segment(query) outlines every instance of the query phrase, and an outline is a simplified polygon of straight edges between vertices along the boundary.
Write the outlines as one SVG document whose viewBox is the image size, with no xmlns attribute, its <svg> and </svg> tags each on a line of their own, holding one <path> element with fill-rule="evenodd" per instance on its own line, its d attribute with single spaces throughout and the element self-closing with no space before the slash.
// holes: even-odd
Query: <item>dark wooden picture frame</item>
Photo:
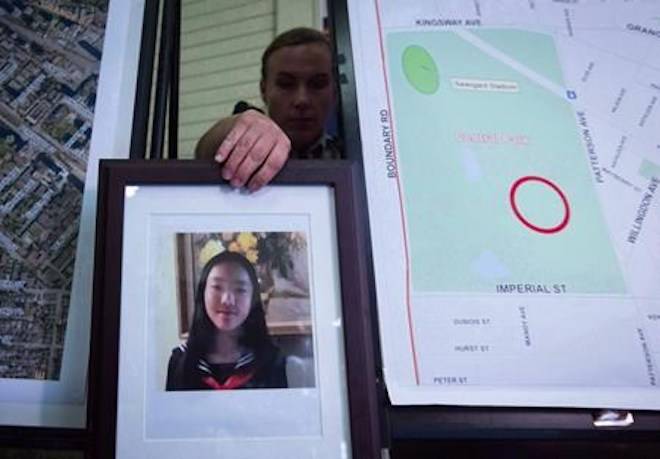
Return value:
<svg viewBox="0 0 660 459">
<path fill-rule="evenodd" d="M 204 161 L 173 161 L 107 160 L 100 163 L 97 223 L 89 394 L 90 398 L 91 419 L 95 436 L 94 458 L 114 458 L 116 441 L 118 362 L 119 348 L 121 268 L 125 187 L 135 185 L 220 185 L 222 181 L 216 164 Z M 347 381 L 337 383 L 346 385 L 353 458 L 380 458 L 381 445 L 374 344 L 369 309 L 369 294 L 363 230 L 357 223 L 361 220 L 355 197 L 358 184 L 355 165 L 345 161 L 290 161 L 270 186 L 287 185 L 323 185 L 332 187 L 334 197 L 344 334 L 344 344 Z"/>
</svg>

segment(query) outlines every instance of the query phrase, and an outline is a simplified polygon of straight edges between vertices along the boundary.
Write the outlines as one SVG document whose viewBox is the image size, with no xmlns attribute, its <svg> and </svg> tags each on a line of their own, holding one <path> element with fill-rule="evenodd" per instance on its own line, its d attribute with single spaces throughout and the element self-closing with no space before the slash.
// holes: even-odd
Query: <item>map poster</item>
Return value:
<svg viewBox="0 0 660 459">
<path fill-rule="evenodd" d="M 394 404 L 437 404 L 660 409 L 660 191 L 660 1 L 573 0 L 441 1 L 356 0 L 348 2 L 374 259 L 384 372 L 389 394 Z"/>
<path fill-rule="evenodd" d="M 128 78 L 136 76 L 125 64 L 132 59 L 124 35 L 141 27 L 140 4 L 128 8 L 119 0 L 47 1 L 0 0 L 0 189 L 0 425 L 80 428 L 85 426 L 87 360 L 89 349 L 97 161 L 101 154 L 107 157 L 127 157 L 127 150 L 113 143 L 113 137 L 123 128 L 122 136 L 130 136 L 130 117 L 125 114 L 127 95 L 131 112 L 134 95 Z M 121 115 L 129 124 L 121 126 L 114 111 L 123 108 Z M 134 14 L 134 19 L 118 17 L 117 8 L 124 8 L 126 14 Z"/>
</svg>

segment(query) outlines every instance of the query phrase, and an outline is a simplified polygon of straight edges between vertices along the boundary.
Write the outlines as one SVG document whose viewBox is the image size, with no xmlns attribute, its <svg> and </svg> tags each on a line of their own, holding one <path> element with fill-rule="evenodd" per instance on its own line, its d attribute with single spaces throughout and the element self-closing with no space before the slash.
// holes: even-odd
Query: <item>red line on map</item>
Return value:
<svg viewBox="0 0 660 459">
<path fill-rule="evenodd" d="M 405 293 L 409 334 L 412 353 L 415 379 L 416 384 L 420 385 L 417 357 L 414 334 L 412 323 L 412 316 L 410 296 L 410 263 L 408 243 L 407 228 L 403 206 L 403 193 L 399 175 L 400 171 L 396 146 L 395 130 L 393 113 L 391 107 L 390 92 L 387 77 L 387 71 L 380 13 L 380 0 L 375 0 L 376 15 L 379 38 L 380 52 L 388 110 L 392 127 L 392 153 L 397 169 L 397 175 L 396 180 L 403 234 L 405 269 Z"/>
<path fill-rule="evenodd" d="M 562 190 L 555 184 L 546 178 L 538 176 L 525 176 L 516 180 L 513 184 L 510 189 L 509 197 L 511 206 L 516 217 L 528 228 L 534 231 L 544 234 L 552 234 L 560 232 L 568 225 L 570 218 L 570 209 L 568 201 Z M 558 194 L 562 201 L 564 208 L 564 216 L 562 220 L 558 225 L 551 227 L 541 227 L 532 223 L 523 216 L 518 207 L 515 199 L 518 188 L 523 184 L 527 182 L 535 182 L 539 182 L 550 187 L 554 191 Z"/>
</svg>

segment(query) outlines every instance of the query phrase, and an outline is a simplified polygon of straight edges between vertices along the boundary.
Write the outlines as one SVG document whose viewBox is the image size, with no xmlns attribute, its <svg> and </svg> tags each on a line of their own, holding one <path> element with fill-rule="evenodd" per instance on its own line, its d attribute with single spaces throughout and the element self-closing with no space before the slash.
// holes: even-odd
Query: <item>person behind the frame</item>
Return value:
<svg viewBox="0 0 660 459">
<path fill-rule="evenodd" d="M 336 96 L 332 48 L 328 38 L 320 31 L 308 28 L 295 28 L 278 35 L 262 54 L 260 91 L 267 115 L 244 102 L 239 102 L 234 109 L 235 115 L 220 120 L 201 137 L 196 147 L 195 156 L 200 159 L 213 159 L 222 165 L 222 177 L 235 187 L 247 186 L 252 192 L 268 183 L 284 165 L 289 156 L 293 158 L 336 159 L 341 158 L 341 152 L 334 141 L 325 134 L 324 127 L 328 118 L 334 111 Z"/>
<path fill-rule="evenodd" d="M 266 388 L 287 388 L 285 359 L 269 336 L 262 304 L 257 276 L 253 265 L 243 256 L 234 252 L 222 252 L 209 260 L 203 268 L 195 296 L 195 310 L 187 341 L 173 350 L 169 361 L 166 385 L 166 390 L 216 390 Z"/>
</svg>

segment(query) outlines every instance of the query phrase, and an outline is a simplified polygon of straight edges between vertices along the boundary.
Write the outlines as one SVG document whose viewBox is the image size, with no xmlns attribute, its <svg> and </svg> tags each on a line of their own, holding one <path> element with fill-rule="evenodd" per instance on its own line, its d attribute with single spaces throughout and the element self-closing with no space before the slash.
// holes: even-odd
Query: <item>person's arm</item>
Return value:
<svg viewBox="0 0 660 459">
<path fill-rule="evenodd" d="M 199 140 L 195 150 L 195 156 L 200 159 L 213 159 L 222 164 L 222 177 L 236 187 L 241 187 L 247 184 L 249 190 L 254 191 L 271 181 L 284 165 L 289 155 L 291 143 L 289 139 L 277 124 L 267 116 L 256 110 L 248 110 L 239 114 L 224 118 L 215 123 Z"/>
</svg>

